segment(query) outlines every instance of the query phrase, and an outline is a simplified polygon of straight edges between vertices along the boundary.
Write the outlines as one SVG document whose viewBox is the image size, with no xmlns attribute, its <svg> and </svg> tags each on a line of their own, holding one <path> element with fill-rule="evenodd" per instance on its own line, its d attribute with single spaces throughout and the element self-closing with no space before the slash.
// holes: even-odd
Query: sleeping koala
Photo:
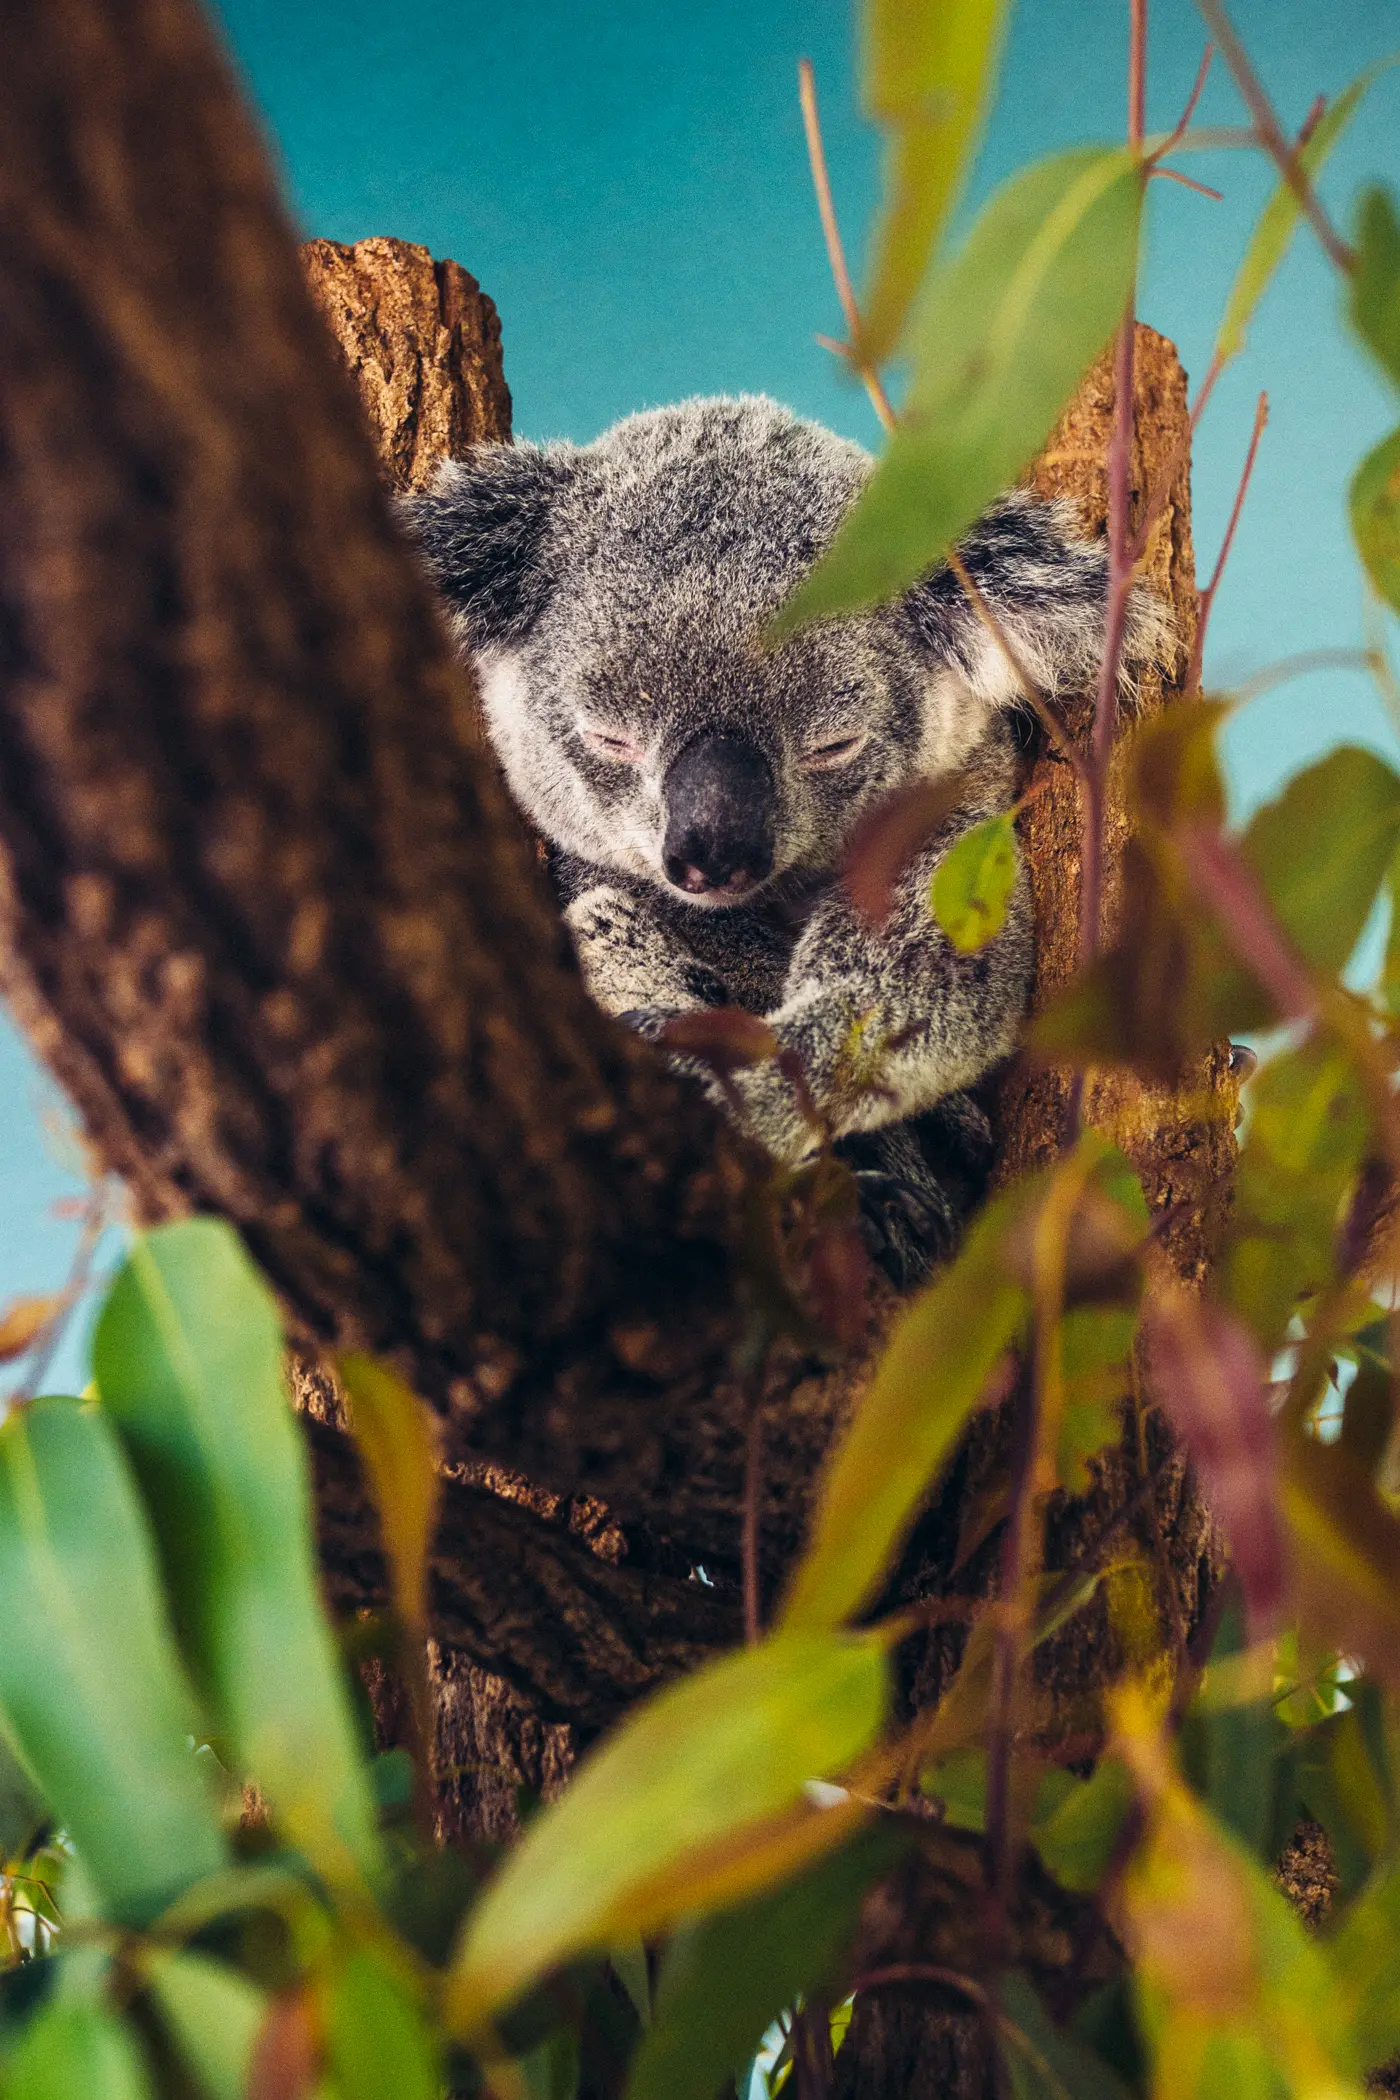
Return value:
<svg viewBox="0 0 1400 2100">
<path fill-rule="evenodd" d="M 554 871 L 585 978 L 598 1002 L 650 1034 L 679 1012 L 735 1004 L 763 1016 L 800 1063 L 813 1100 L 862 1182 L 869 1238 L 897 1280 L 913 1279 L 949 1244 L 987 1166 L 988 1126 L 965 1090 L 1014 1047 L 1033 962 L 1024 876 L 999 935 L 978 954 L 958 954 L 933 920 L 927 897 L 936 860 L 967 827 L 1011 802 L 1016 789 L 1018 687 L 1006 659 L 949 569 L 937 569 L 893 604 L 818 625 L 770 650 L 763 631 L 835 534 L 873 467 L 865 451 L 763 398 L 697 400 L 628 417 L 590 445 L 486 445 L 442 467 L 430 491 L 402 505 L 481 688 L 490 733 L 516 798 L 554 847 Z M 1082 689 L 1097 676 L 1106 594 L 1105 552 L 1076 536 L 1068 511 L 1017 492 L 1002 499 L 968 535 L 959 551 L 1029 672 L 1046 691 Z M 956 769 L 968 777 L 959 808 L 904 871 L 888 922 L 874 927 L 857 914 L 839 878 L 855 825 L 894 790 Z M 770 1063 L 735 1074 L 747 1124 L 778 1161 L 797 1162 L 818 1142 L 787 1076 Z M 1140 658 L 1157 640 L 1151 601 L 1134 603 L 1130 650 Z"/>
</svg>

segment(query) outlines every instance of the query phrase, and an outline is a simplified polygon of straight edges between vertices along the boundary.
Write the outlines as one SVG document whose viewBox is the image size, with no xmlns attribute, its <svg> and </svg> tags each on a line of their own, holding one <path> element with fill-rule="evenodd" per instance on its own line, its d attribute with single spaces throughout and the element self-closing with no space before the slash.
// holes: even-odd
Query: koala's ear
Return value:
<svg viewBox="0 0 1400 2100">
<path fill-rule="evenodd" d="M 992 507 L 959 544 L 958 554 L 1029 676 L 1047 694 L 1088 690 L 1097 679 L 1104 642 L 1108 571 L 1105 542 L 1085 539 L 1071 506 L 1015 490 Z M 1005 653 L 952 570 L 944 566 L 920 581 L 903 600 L 921 643 L 934 657 L 958 670 L 978 696 L 994 706 L 1014 706 L 1021 696 L 1020 683 Z M 1171 640 L 1167 611 L 1150 591 L 1138 587 L 1131 596 L 1124 654 L 1125 683 L 1147 662 L 1161 659 Z"/>
<path fill-rule="evenodd" d="M 577 472 L 575 447 L 562 443 L 546 446 L 493 444 L 477 445 L 464 458 L 443 463 L 428 491 L 399 499 L 398 516 L 416 543 L 460 637 L 474 648 L 519 642 L 530 630 L 546 604 L 553 582 L 541 555 L 551 508 Z"/>
</svg>

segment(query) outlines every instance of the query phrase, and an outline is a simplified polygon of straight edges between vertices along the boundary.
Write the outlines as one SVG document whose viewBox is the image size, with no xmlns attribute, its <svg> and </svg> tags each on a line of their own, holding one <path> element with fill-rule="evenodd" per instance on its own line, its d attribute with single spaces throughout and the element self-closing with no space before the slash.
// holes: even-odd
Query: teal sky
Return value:
<svg viewBox="0 0 1400 2100">
<path fill-rule="evenodd" d="M 797 58 L 814 60 L 835 191 L 849 248 L 858 258 L 877 197 L 878 145 L 856 110 L 852 15 L 843 0 L 611 0 L 499 0 L 490 8 L 430 0 L 223 0 L 225 31 L 278 152 L 293 207 L 305 231 L 346 241 L 386 233 L 418 241 L 470 268 L 499 306 L 518 435 L 587 438 L 627 411 L 701 392 L 763 390 L 873 446 L 879 437 L 865 403 L 812 338 L 840 326 L 810 191 L 796 97 Z M 1396 416 L 1381 384 L 1346 338 L 1332 275 L 1305 230 L 1259 315 L 1246 354 L 1219 388 L 1196 445 L 1195 530 L 1198 564 L 1208 573 L 1234 492 L 1258 390 L 1268 388 L 1272 418 L 1210 636 L 1206 676 L 1223 684 L 1296 651 L 1358 642 L 1362 591 L 1345 532 L 1344 493 L 1355 462 Z M 1019 0 L 995 110 L 973 184 L 973 204 L 1019 163 L 1077 141 L 1123 133 L 1127 0 Z M 1193 381 L 1203 372 L 1231 276 L 1272 180 L 1255 156 L 1193 156 L 1190 172 L 1227 193 L 1215 204 L 1167 182 L 1155 183 L 1140 313 L 1177 342 Z M 51 1286 L 62 1273 L 74 1228 L 52 1217 L 52 1203 L 74 1187 L 39 1117 L 48 1092 L 10 1029 L 0 1031 L 0 1294 Z M 1319 90 L 1332 96 L 1371 60 L 1400 46 L 1400 0 L 1235 0 L 1233 15 L 1285 119 L 1296 126 Z M 1232 726 L 1227 750 L 1238 806 L 1252 806 L 1309 757 L 1342 739 L 1400 751 L 1367 679 L 1337 671 L 1291 682 L 1255 702 Z M 1323 191 L 1344 226 L 1361 183 L 1377 175 L 1400 184 L 1400 70 L 1381 79 L 1330 164 Z M 1205 36 L 1189 0 L 1151 0 L 1147 122 L 1169 128 L 1189 89 Z M 1218 63 L 1198 120 L 1235 124 L 1240 108 Z"/>
</svg>

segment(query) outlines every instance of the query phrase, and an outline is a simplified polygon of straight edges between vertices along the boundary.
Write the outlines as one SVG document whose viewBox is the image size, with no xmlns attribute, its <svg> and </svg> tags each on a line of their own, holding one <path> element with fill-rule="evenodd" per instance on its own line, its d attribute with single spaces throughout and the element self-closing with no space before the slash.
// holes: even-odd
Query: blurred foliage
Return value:
<svg viewBox="0 0 1400 2100">
<path fill-rule="evenodd" d="M 1127 1159 L 1090 1128 L 984 1209 L 959 1253 L 904 1311 L 819 1482 L 809 1541 L 767 1633 L 637 1707 L 508 1848 L 440 1851 L 428 1834 L 431 1779 L 400 1751 L 377 1758 L 317 1585 L 306 1461 L 284 1388 L 283 1340 L 272 1299 L 231 1231 L 204 1219 L 138 1236 L 104 1298 L 87 1397 L 14 1395 L 0 1445 L 0 2100 L 427 2100 L 446 2091 L 519 2100 L 824 2094 L 864 1992 L 913 1988 L 979 2019 L 1015 2100 L 1355 2093 L 1400 2043 L 1400 1493 L 1393 1342 L 1400 1142 L 1400 776 L 1371 752 L 1336 749 L 1232 831 L 1215 748 L 1228 697 L 1175 708 L 1130 730 L 1118 775 L 1132 825 L 1116 936 L 1034 1027 L 1041 1056 L 1175 1083 L 1192 1058 L 1232 1030 L 1277 1030 L 1245 1094 L 1243 1147 L 1225 1246 L 1204 1295 L 1168 1277 L 1154 1219 Z M 878 472 L 781 625 L 869 605 L 921 576 L 1034 454 L 1131 299 L 1147 180 L 1190 130 L 1137 151 L 1092 144 L 1019 171 L 950 246 L 945 231 L 994 82 L 1006 11 L 991 0 L 868 0 L 866 104 L 888 133 L 889 192 L 853 362 L 906 359 L 908 396 Z M 979 1410 L 1010 1409 L 1012 1459 L 964 1510 L 956 1565 L 1000 1554 L 998 1601 L 932 1600 L 962 1614 L 961 1663 L 935 1711 L 896 1719 L 895 1655 L 922 1612 L 880 1614 L 889 1569 Z M 818 1156 L 756 1196 L 747 1246 L 758 1329 L 826 1348 L 864 1333 L 864 1280 L 851 1187 L 809 1102 Z M 426 1733 L 427 1578 L 439 1487 L 433 1424 L 384 1368 L 356 1359 L 342 1367 L 391 1565 L 390 1651 Z M 1187 1446 L 1228 1540 L 1232 1565 L 1184 1653 L 1166 1642 L 1148 1425 L 1159 1410 Z M 1240 264 L 1211 371 L 1233 357 L 1303 215 L 1300 199 L 1371 81 L 1317 111 Z M 928 912 L 968 955 L 997 937 L 1021 863 L 1013 818 L 990 817 L 939 863 Z M 1400 218 L 1378 185 L 1361 198 L 1340 304 L 1382 372 L 1400 389 Z M 935 1947 L 883 1972 L 861 1967 L 863 1907 L 878 1885 L 921 1871 L 953 1891 Z M 901 868 L 957 804 L 957 781 L 930 784 L 874 819 L 851 865 L 856 905 L 878 920 Z M 1123 1668 L 1059 1736 L 1034 1664 L 1037 1649 L 1090 1609 L 1115 1637 Z M 1360 464 L 1350 494 L 1356 544 L 1380 599 L 1400 610 L 1400 429 Z M 1100 1554 L 1057 1574 L 1047 1567 L 1047 1520 L 1113 1480 L 1103 1454 L 1121 1444 L 1139 1468 Z M 1014 1957 L 1009 1905 L 1032 1870 L 1079 1949 L 1046 1996 Z M 1325 1832 L 1331 1876 L 1324 1929 L 1309 1931 L 1276 1885 L 1274 1864 L 1303 1817 Z M 729 1076 L 779 1050 L 752 1016 L 700 1015 L 671 1046 Z M 40 1352 L 68 1297 L 56 1293 L 0 1316 L 0 1359 Z M 1381 899 L 1392 930 L 1373 986 L 1344 974 Z M 849 1045 L 850 1086 L 877 1086 L 885 1045 L 863 1024 Z"/>
</svg>

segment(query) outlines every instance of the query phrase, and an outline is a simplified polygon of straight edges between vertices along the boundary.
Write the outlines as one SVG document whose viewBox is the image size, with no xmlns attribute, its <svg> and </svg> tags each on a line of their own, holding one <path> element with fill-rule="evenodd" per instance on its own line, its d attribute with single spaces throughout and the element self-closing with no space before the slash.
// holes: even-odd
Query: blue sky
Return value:
<svg viewBox="0 0 1400 2100">
<path fill-rule="evenodd" d="M 812 338 L 839 325 L 810 191 L 795 89 L 799 55 L 815 62 L 834 185 L 849 248 L 858 257 L 877 196 L 878 144 L 857 113 L 852 14 L 842 0 L 613 0 L 502 0 L 480 7 L 440 0 L 224 0 L 221 20 L 278 154 L 294 209 L 305 232 L 346 240 L 387 233 L 419 241 L 469 267 L 499 305 L 519 435 L 589 437 L 627 411 L 697 392 L 763 390 L 873 446 L 878 436 L 865 403 Z M 1359 640 L 1361 587 L 1345 531 L 1344 492 L 1355 461 L 1396 417 L 1380 383 L 1346 337 L 1332 274 L 1304 232 L 1259 315 L 1246 354 L 1218 390 L 1196 446 L 1195 530 L 1198 564 L 1208 572 L 1228 512 L 1259 388 L 1269 389 L 1272 418 L 1212 630 L 1206 674 L 1223 684 L 1287 653 Z M 1001 86 L 970 203 L 1027 158 L 1123 130 L 1127 0 L 1018 0 Z M 1227 192 L 1222 204 L 1155 183 L 1140 312 L 1177 342 L 1193 379 L 1203 371 L 1232 273 L 1271 180 L 1253 156 L 1197 156 L 1190 171 Z M 0 1031 L 0 1299 L 60 1277 L 74 1233 L 51 1209 L 75 1184 L 40 1114 L 54 1099 L 7 1024 Z M 1400 0 L 1235 0 L 1233 16 L 1285 118 L 1296 125 L 1319 90 L 1334 94 L 1372 59 L 1400 46 Z M 1241 714 L 1227 749 L 1238 806 L 1253 805 L 1309 757 L 1344 738 L 1397 754 L 1396 741 L 1368 681 L 1335 671 L 1281 686 Z M 1380 81 L 1333 160 L 1323 190 L 1344 224 L 1364 179 L 1400 180 L 1400 70 Z M 1189 0 L 1151 0 L 1148 126 L 1175 121 L 1205 37 Z M 1234 91 L 1217 65 L 1199 120 L 1238 122 Z"/>
</svg>

